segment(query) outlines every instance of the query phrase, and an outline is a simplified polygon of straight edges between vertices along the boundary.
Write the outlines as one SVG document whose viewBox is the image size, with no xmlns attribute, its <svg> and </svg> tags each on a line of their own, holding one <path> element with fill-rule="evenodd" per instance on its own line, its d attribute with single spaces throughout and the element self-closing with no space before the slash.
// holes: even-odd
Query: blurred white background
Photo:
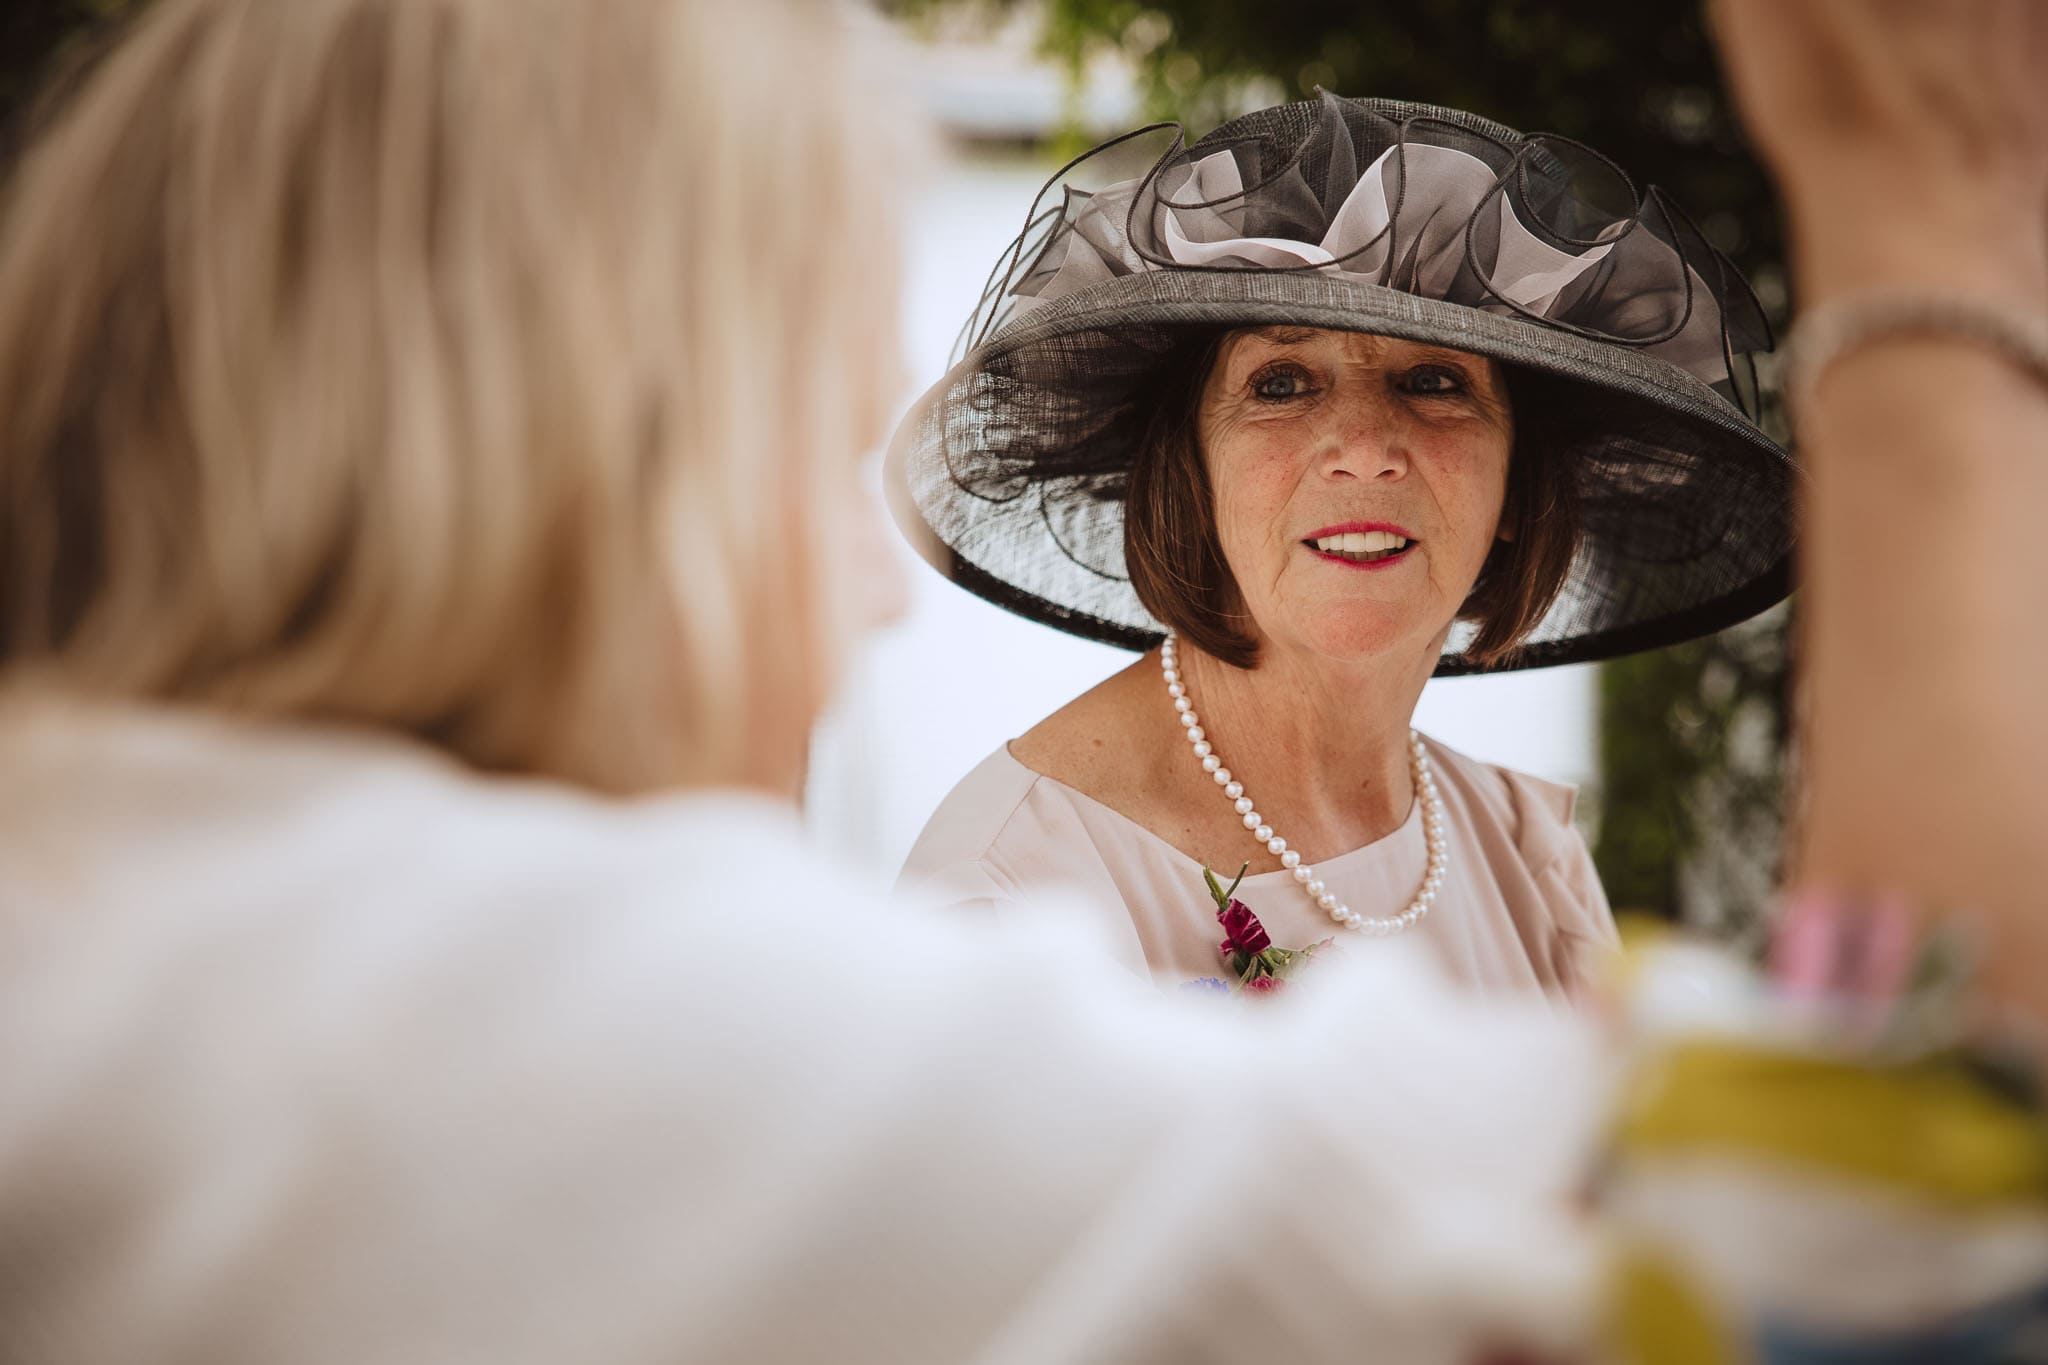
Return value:
<svg viewBox="0 0 2048 1365">
<path fill-rule="evenodd" d="M 1001 744 L 1132 659 L 1125 651 L 1082 641 L 1015 617 L 953 586 L 901 543 L 896 545 L 910 587 L 908 615 L 869 646 L 817 737 L 806 815 L 818 834 L 880 882 L 892 878 L 929 814 L 957 780 Z M 901 321 L 906 365 L 918 390 L 936 381 L 992 263 L 1022 225 L 1031 198 L 1056 165 L 1016 149 L 1055 124 L 1065 109 L 1062 78 L 1023 51 L 984 46 L 927 51 L 919 67 L 925 104 L 956 139 L 952 158 L 931 178 L 911 216 Z M 1435 681 L 1423 695 L 1416 726 L 1465 753 L 1561 781 L 1583 784 L 1594 775 L 1594 668 L 1581 666 L 1494 677 Z M 1111 76 L 1087 97 L 1089 121 L 1115 129 L 1137 121 Z"/>
</svg>

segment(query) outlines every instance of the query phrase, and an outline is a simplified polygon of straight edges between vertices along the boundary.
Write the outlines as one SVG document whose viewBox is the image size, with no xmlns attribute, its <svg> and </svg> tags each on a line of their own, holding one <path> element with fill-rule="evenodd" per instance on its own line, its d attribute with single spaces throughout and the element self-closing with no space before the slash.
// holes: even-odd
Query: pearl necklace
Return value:
<svg viewBox="0 0 2048 1365">
<path fill-rule="evenodd" d="M 1413 925 L 1432 908 L 1448 867 L 1443 804 L 1435 788 L 1430 763 L 1419 733 L 1409 731 L 1410 763 L 1416 799 L 1421 802 L 1429 860 L 1420 890 L 1401 914 L 1390 918 L 1361 917 L 1335 896 L 1296 851 L 1265 822 L 1241 784 L 1220 761 L 1200 724 L 1178 670 L 1176 638 L 1169 632 L 1161 647 L 1162 671 L 1167 690 L 1196 759 L 1233 804 L 1245 828 L 1276 857 L 1313 902 L 1335 922 L 1347 928 L 1377 934 L 1393 934 Z"/>
</svg>

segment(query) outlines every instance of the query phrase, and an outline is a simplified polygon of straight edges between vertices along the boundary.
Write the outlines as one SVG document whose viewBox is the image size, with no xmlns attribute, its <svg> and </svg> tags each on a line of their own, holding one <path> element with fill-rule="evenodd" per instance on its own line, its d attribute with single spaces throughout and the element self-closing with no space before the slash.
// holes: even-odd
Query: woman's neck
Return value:
<svg viewBox="0 0 2048 1365">
<path fill-rule="evenodd" d="M 1255 669 L 1243 670 L 1218 661 L 1183 641 L 1179 647 L 1180 673 L 1210 743 L 1271 826 L 1311 857 L 1328 857 L 1376 840 L 1400 827 L 1410 812 L 1414 794 L 1407 742 L 1412 715 L 1435 658 L 1383 657 L 1341 663 L 1300 652 L 1267 647 Z M 1190 785 L 1203 776 L 1195 759 L 1182 753 Z M 1216 798 L 1196 789 L 1194 798 Z M 1160 706 L 1168 705 L 1160 683 Z"/>
</svg>

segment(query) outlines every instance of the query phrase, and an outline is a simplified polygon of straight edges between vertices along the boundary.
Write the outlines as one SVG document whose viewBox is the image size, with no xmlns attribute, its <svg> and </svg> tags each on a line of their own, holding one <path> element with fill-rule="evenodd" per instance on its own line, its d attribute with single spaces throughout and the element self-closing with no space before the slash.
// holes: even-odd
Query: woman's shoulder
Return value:
<svg viewBox="0 0 2048 1365">
<path fill-rule="evenodd" d="M 167 881 L 235 889 L 201 898 L 221 909 L 245 902 L 258 913 L 276 899 L 310 911 L 333 902 L 347 924 L 362 920 L 361 903 L 431 900 L 443 917 L 474 901 L 480 914 L 499 913 L 511 888 L 559 890 L 580 905 L 600 894 L 674 896 L 678 868 L 701 867 L 708 849 L 730 850 L 726 864 L 780 855 L 780 845 L 801 838 L 801 826 L 788 804 L 735 790 L 615 801 L 551 781 L 479 773 L 419 742 L 358 728 L 258 722 L 186 708 L 22 701 L 0 707 L 0 760 L 35 781 L 0 797 L 6 843 L 54 850 L 51 859 L 0 864 L 23 875 L 69 860 L 98 869 L 96 877 L 71 882 L 85 897 L 114 906 L 153 898 L 139 864 Z M 124 794 L 118 809 L 88 820 L 110 791 Z M 508 900 L 524 905 L 546 897 L 524 893 Z M 29 789 L 41 794 L 35 802 L 11 800 Z"/>
<path fill-rule="evenodd" d="M 1572 821 L 1577 787 L 1473 758 L 1429 738 L 1427 744 L 1451 822 L 1465 826 L 1470 846 L 1483 851 L 1491 873 L 1511 907 L 1542 911 L 1542 921 L 1560 932 L 1566 944 L 1618 944 L 1616 929 L 1589 848 Z M 1569 995 L 1576 993 L 1587 969 L 1578 957 L 1578 946 L 1546 949 L 1555 985 Z"/>
<path fill-rule="evenodd" d="M 1158 704 L 1154 671 L 1142 659 L 1066 703 L 1014 740 L 1009 749 L 1021 765 L 1117 810 L 1129 810 L 1150 786 L 1146 779 L 1152 755 L 1138 751 L 1138 738 Z"/>
<path fill-rule="evenodd" d="M 1032 919 L 1081 917 L 1098 936 L 1107 927 L 1110 955 L 1138 976 L 1146 975 L 1146 955 L 1125 914 L 1116 872 L 1146 835 L 1087 795 L 1020 762 L 1010 744 L 1000 746 L 962 779 L 936 809 L 905 860 L 897 882 L 897 891 L 952 908 L 998 913 L 1028 908 Z"/>
<path fill-rule="evenodd" d="M 959 781 L 933 812 L 905 860 L 899 883 L 951 903 L 1027 900 L 1029 887 L 1084 879 L 1089 866 L 1103 861 L 1088 795 L 1028 766 L 1014 755 L 1014 743 L 1000 746 Z"/>
<path fill-rule="evenodd" d="M 1010 743 L 999 746 L 959 780 L 935 808 L 913 846 L 905 867 L 906 875 L 917 869 L 929 870 L 947 863 L 980 861 L 1002 844 L 1021 809 L 1044 779 L 1013 756 Z"/>
<path fill-rule="evenodd" d="M 1575 835 L 1573 819 L 1579 788 L 1463 754 L 1438 740 L 1425 736 L 1426 747 L 1445 791 L 1456 796 L 1468 819 L 1504 830 L 1533 869 L 1568 853 Z"/>
<path fill-rule="evenodd" d="M 657 961 L 682 970 L 730 961 L 734 939 L 773 941 L 777 974 L 823 969 L 861 950 L 854 927 L 885 913 L 808 844 L 789 804 L 741 791 L 708 791 L 622 802 L 541 780 L 479 774 L 412 742 L 344 730 L 275 726 L 164 711 L 50 713 L 0 716 L 0 760 L 38 780 L 26 790 L 0 789 L 0 932 L 35 938 L 33 971 L 17 961 L 3 974 L 11 1008 L 68 1018 L 65 991 L 30 992 L 31 983 L 92 980 L 120 960 L 159 983 L 151 1027 L 203 1031 L 226 1019 L 270 1018 L 288 1051 L 293 1003 L 342 1001 L 364 1047 L 390 1046 L 445 1018 L 421 1001 L 462 1001 L 464 1019 L 514 1029 L 541 1000 L 586 1020 L 601 1016 Z M 693 1001 L 711 988 L 693 980 Z"/>
<path fill-rule="evenodd" d="M 1130 797 L 1143 789 L 1144 758 L 1134 753 L 1118 675 L 1070 702 L 1013 741 L 996 749 L 957 783 L 931 816 L 905 862 L 902 882 L 917 884 L 950 902 L 1024 900 L 1029 886 L 1086 879 L 1090 867 L 1103 861 L 1102 841 L 1130 831 Z M 1107 821 L 1104 812 L 1119 812 L 1122 819 Z"/>
<path fill-rule="evenodd" d="M 926 830 L 928 835 L 958 850 L 981 852 L 1029 833 L 1021 814 L 1034 807 L 1075 808 L 1084 800 L 1135 818 L 1142 815 L 1143 796 L 1157 785 L 1148 781 L 1157 757 L 1144 751 L 1139 737 L 1133 669 L 1125 669 L 1073 699 L 986 758 L 952 790 Z"/>
</svg>

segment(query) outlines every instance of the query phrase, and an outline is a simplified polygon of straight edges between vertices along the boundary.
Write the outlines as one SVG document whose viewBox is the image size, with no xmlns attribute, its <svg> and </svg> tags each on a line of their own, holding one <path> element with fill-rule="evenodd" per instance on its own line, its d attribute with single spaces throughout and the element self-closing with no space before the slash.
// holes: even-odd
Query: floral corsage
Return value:
<svg viewBox="0 0 2048 1365">
<path fill-rule="evenodd" d="M 1227 977 L 1204 977 L 1184 983 L 1183 989 L 1224 994 L 1240 993 L 1267 994 L 1283 990 L 1289 979 L 1315 958 L 1335 951 L 1335 938 L 1327 938 L 1297 950 L 1273 946 L 1269 936 L 1253 910 L 1232 896 L 1249 868 L 1249 863 L 1242 864 L 1235 879 L 1226 888 L 1208 868 L 1202 869 L 1206 886 L 1217 907 L 1217 919 L 1225 935 L 1218 948 Z"/>
</svg>

